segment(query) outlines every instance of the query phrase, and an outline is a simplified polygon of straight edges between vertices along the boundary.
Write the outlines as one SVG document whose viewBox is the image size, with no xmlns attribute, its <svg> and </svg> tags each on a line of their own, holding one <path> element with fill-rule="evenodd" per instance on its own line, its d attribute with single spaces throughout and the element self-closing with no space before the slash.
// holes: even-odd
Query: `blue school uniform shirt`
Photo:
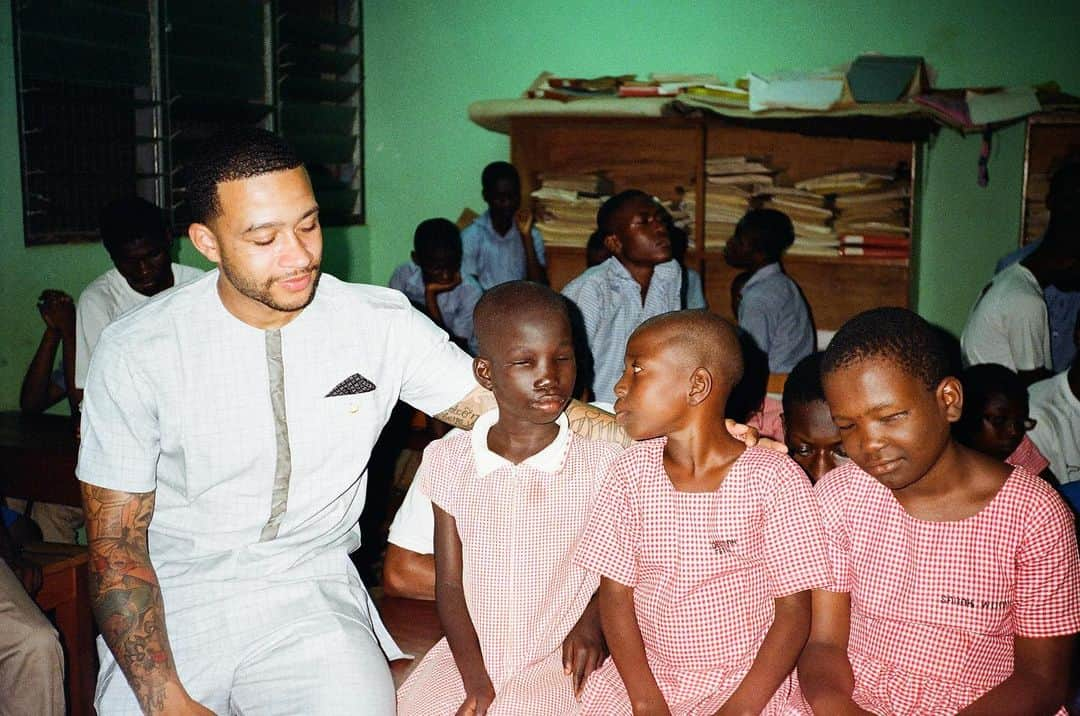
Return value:
<svg viewBox="0 0 1080 716">
<path fill-rule="evenodd" d="M 526 256 L 519 230 L 513 223 L 505 235 L 499 235 L 492 226 L 490 212 L 486 211 L 461 232 L 463 249 L 461 274 L 473 276 L 484 290 L 508 281 L 525 279 L 527 274 Z M 542 236 L 534 226 L 531 232 L 534 247 L 539 264 L 547 266 Z"/>
<path fill-rule="evenodd" d="M 754 273 L 742 288 L 738 316 L 739 327 L 752 337 L 760 349 L 767 354 L 770 373 L 789 373 L 800 360 L 814 351 L 815 343 L 815 334 L 806 303 L 796 283 L 782 271 L 779 263 L 772 263 L 761 268 Z"/>
<path fill-rule="evenodd" d="M 1050 333 L 1052 366 L 1055 373 L 1059 373 L 1067 369 L 1072 363 L 1077 353 L 1073 338 L 1073 332 L 1080 309 L 1080 291 L 1062 291 L 1053 286 L 1045 286 L 1043 290 L 1044 299 L 1046 303 Z M 1042 243 L 1042 238 L 1014 251 L 999 260 L 995 268 L 995 275 L 1008 266 L 1029 257 Z"/>
<path fill-rule="evenodd" d="M 474 307 L 484 292 L 474 278 L 463 273 L 461 283 L 453 289 L 439 294 L 436 299 L 444 324 L 452 336 L 467 340 L 470 350 L 475 354 L 477 348 L 473 320 Z M 425 306 L 425 287 L 421 268 L 412 260 L 399 266 L 394 272 L 388 286 L 402 292 L 413 303 L 421 307 Z"/>
<path fill-rule="evenodd" d="M 593 391 L 596 401 L 611 403 L 615 401 L 614 386 L 623 373 L 625 349 L 630 335 L 643 321 L 659 314 L 680 309 L 681 268 L 677 261 L 671 260 L 656 266 L 643 304 L 639 285 L 617 258 L 611 257 L 602 263 L 588 269 L 562 289 L 562 293 L 576 304 L 581 311 L 589 347 L 594 363 Z M 688 293 L 687 308 L 704 308 L 704 301 Z"/>
</svg>

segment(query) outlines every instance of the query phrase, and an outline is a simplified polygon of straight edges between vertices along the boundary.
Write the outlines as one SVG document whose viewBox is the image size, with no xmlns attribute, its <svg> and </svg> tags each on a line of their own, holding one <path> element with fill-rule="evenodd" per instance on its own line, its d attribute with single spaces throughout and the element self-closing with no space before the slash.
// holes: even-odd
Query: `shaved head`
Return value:
<svg viewBox="0 0 1080 716">
<path fill-rule="evenodd" d="M 712 376 L 725 398 L 742 377 L 743 365 L 741 349 L 736 330 L 728 321 L 706 310 L 684 310 L 661 314 L 642 323 L 635 331 L 635 335 L 645 332 L 657 332 L 663 335 L 666 344 L 673 347 L 680 363 L 690 371 L 704 367 Z"/>
<path fill-rule="evenodd" d="M 565 321 L 568 332 L 570 323 L 566 299 L 544 285 L 526 281 L 511 281 L 496 286 L 484 293 L 474 309 L 474 329 L 479 346 L 479 354 L 490 357 L 489 352 L 503 332 L 525 318 L 540 315 L 544 320 Z"/>
</svg>

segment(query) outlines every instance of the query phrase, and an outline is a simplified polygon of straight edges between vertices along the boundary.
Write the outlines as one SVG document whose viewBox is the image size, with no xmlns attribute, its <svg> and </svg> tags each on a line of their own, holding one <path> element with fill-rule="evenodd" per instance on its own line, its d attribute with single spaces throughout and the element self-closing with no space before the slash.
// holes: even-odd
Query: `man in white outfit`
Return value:
<svg viewBox="0 0 1080 716">
<path fill-rule="evenodd" d="M 364 504 L 369 452 L 398 399 L 465 428 L 491 401 L 474 381 L 470 359 L 398 292 L 320 276 L 322 236 L 309 178 L 299 159 L 281 139 L 261 130 L 242 130 L 212 139 L 203 158 L 193 164 L 187 194 L 194 218 L 188 232 L 196 248 L 220 269 L 152 299 L 108 326 L 95 349 L 85 386 L 79 463 L 91 556 L 91 598 L 102 634 L 96 705 L 99 713 L 218 713 L 393 714 L 395 694 L 386 658 L 401 655 L 382 626 L 347 554 L 359 545 L 357 521 Z"/>
</svg>

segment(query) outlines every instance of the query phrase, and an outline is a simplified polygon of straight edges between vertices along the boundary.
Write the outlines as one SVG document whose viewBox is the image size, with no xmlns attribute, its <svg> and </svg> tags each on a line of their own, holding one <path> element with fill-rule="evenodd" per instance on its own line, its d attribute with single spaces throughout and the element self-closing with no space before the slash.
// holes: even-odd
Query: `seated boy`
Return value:
<svg viewBox="0 0 1080 716">
<path fill-rule="evenodd" d="M 792 690 L 791 672 L 810 626 L 810 589 L 821 587 L 827 580 L 825 543 L 811 485 L 797 465 L 783 454 L 743 445 L 724 430 L 723 408 L 743 369 L 734 327 L 706 311 L 679 311 L 652 318 L 635 330 L 626 348 L 625 371 L 616 386 L 616 419 L 637 442 L 621 454 L 609 473 L 575 555 L 575 562 L 601 575 L 600 608 L 604 631 L 612 656 L 588 681 L 582 699 L 582 714 L 608 716 L 614 714 L 783 714 Z"/>
<path fill-rule="evenodd" d="M 951 438 L 951 424 L 961 416 L 964 395 L 941 333 L 916 314 L 901 308 L 880 308 L 862 313 L 844 324 L 826 349 L 821 371 L 825 395 L 851 461 L 827 474 L 815 485 L 829 548 L 830 584 L 814 593 L 811 634 L 799 662 L 799 683 L 814 713 L 984 714 L 1052 714 L 1065 703 L 1075 634 L 1080 628 L 1080 567 L 1072 516 L 1052 487 L 1036 476 L 961 445 Z"/>
<path fill-rule="evenodd" d="M 448 333 L 455 342 L 475 354 L 475 341 L 473 329 L 473 310 L 483 291 L 473 277 L 461 274 L 462 254 L 462 239 L 457 227 L 447 219 L 435 218 L 420 222 L 414 233 L 414 248 L 410 261 L 399 266 L 392 275 L 388 286 L 404 293 L 414 305 Z"/>
<path fill-rule="evenodd" d="M 672 257 L 672 244 L 666 228 L 665 210 L 647 194 L 638 190 L 627 190 L 608 199 L 600 208 L 597 215 L 598 227 L 612 256 L 602 263 L 587 270 L 564 287 L 562 293 L 573 301 L 581 311 L 588 343 L 594 363 L 593 391 L 595 401 L 614 403 L 614 386 L 622 372 L 622 361 L 627 340 L 635 328 L 648 318 L 662 313 L 679 309 L 681 300 L 682 268 Z M 688 301 L 689 308 L 704 308 L 703 304 Z"/>
<path fill-rule="evenodd" d="M 1069 370 L 1029 386 L 1030 414 L 1035 423 L 1028 435 L 1037 448 L 1049 460 L 1053 473 L 1061 484 L 1061 492 L 1076 510 L 1080 511 L 1080 315 L 1078 315 L 1074 331 L 1074 339 L 1078 348 L 1078 353 Z"/>
<path fill-rule="evenodd" d="M 794 230 L 790 220 L 784 213 L 770 209 L 756 209 L 748 212 L 739 222 L 734 233 L 725 246 L 725 259 L 730 266 L 753 272 L 741 289 L 737 317 L 740 329 L 748 333 L 768 356 L 769 370 L 773 373 L 789 373 L 800 359 L 814 351 L 816 338 L 808 307 L 799 287 L 783 270 L 780 256 L 794 242 Z"/>
<path fill-rule="evenodd" d="M 1023 259 L 1003 269 L 983 290 L 970 312 L 961 337 L 964 364 L 996 363 L 1016 371 L 1028 386 L 1053 374 L 1053 338 L 1045 290 L 1052 285 L 1061 293 L 1080 291 L 1080 164 L 1063 167 L 1053 176 L 1047 202 L 1050 212 L 1048 228 L 1038 247 Z"/>
<path fill-rule="evenodd" d="M 37 308 L 45 324 L 45 329 L 36 352 L 27 369 L 20 391 L 20 411 L 25 414 L 40 414 L 64 398 L 68 398 L 71 415 L 76 416 L 78 412 L 78 403 L 74 392 L 75 336 L 75 306 L 72 297 L 62 291 L 47 289 L 40 296 L 37 302 Z M 54 369 L 57 352 L 61 352 L 61 368 Z"/>
<path fill-rule="evenodd" d="M 437 606 L 446 637 L 432 648 L 398 692 L 398 713 L 426 716 L 492 712 L 509 713 L 564 714 L 576 709 L 575 693 L 604 655 L 594 597 L 598 579 L 571 563 L 570 554 L 605 471 L 618 451 L 615 446 L 574 436 L 563 410 L 571 400 L 576 370 L 570 323 L 564 300 L 551 290 L 536 283 L 508 282 L 486 292 L 475 313 L 479 350 L 473 366 L 478 383 L 493 392 L 498 408 L 479 417 L 471 432 L 454 434 L 427 447 L 417 478 L 434 503 Z"/>
<path fill-rule="evenodd" d="M 521 182 L 516 169 L 508 162 L 496 161 L 484 168 L 481 178 L 483 197 L 489 209 L 461 232 L 463 246 L 462 273 L 474 277 L 484 290 L 508 281 L 525 279 L 547 284 L 543 238 L 534 226 L 531 210 L 519 210 L 521 203 Z"/>
<path fill-rule="evenodd" d="M 75 384 L 79 401 L 85 384 L 90 359 L 103 329 L 121 314 L 165 290 L 192 280 L 203 274 L 200 269 L 170 262 L 172 239 L 161 210 L 146 200 L 133 196 L 114 201 L 105 207 L 101 216 L 101 240 L 115 267 L 90 283 L 82 292 L 77 302 L 76 319 Z"/>
<path fill-rule="evenodd" d="M 785 440 L 791 456 L 803 469 L 814 483 L 837 466 L 849 462 L 839 432 L 833 422 L 821 382 L 820 372 L 823 353 L 815 352 L 802 359 L 790 373 L 784 386 L 782 401 L 782 414 Z"/>
</svg>

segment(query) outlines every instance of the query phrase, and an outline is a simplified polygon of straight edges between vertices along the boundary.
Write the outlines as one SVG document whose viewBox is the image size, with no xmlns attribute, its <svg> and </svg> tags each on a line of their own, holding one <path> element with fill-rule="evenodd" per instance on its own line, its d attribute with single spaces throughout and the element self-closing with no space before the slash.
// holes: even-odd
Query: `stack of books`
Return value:
<svg viewBox="0 0 1080 716">
<path fill-rule="evenodd" d="M 833 213 L 830 230 L 835 248 L 835 255 L 903 259 L 909 258 L 911 251 L 909 217 L 909 186 L 906 178 L 898 178 L 890 172 L 848 171 L 813 178 L 797 183 L 796 187 L 822 196 Z M 798 224 L 795 233 L 800 234 Z"/>
<path fill-rule="evenodd" d="M 752 199 L 756 207 L 778 210 L 786 214 L 792 221 L 795 232 L 795 241 L 788 251 L 797 255 L 828 256 L 837 256 L 839 245 L 836 234 L 831 226 L 834 214 L 825 197 L 814 192 L 793 187 L 773 186 L 760 186 Z"/>
<path fill-rule="evenodd" d="M 1049 175 L 1044 172 L 1032 172 L 1029 176 L 1025 205 L 1024 242 L 1028 243 L 1040 239 L 1045 233 L 1049 222 L 1050 214 L 1045 202 L 1049 189 Z"/>
<path fill-rule="evenodd" d="M 536 218 L 536 227 L 542 234 L 545 245 L 554 246 L 585 247 L 589 237 L 596 228 L 596 215 L 600 206 L 608 197 L 612 190 L 610 181 L 599 172 L 571 175 L 541 175 L 541 186 L 531 194 Z"/>
<path fill-rule="evenodd" d="M 751 206 L 751 199 L 757 189 L 773 186 L 776 170 L 769 166 L 767 159 L 742 156 L 710 158 L 706 160 L 705 223 L 705 249 L 722 247 L 733 234 L 737 223 Z"/>
</svg>

